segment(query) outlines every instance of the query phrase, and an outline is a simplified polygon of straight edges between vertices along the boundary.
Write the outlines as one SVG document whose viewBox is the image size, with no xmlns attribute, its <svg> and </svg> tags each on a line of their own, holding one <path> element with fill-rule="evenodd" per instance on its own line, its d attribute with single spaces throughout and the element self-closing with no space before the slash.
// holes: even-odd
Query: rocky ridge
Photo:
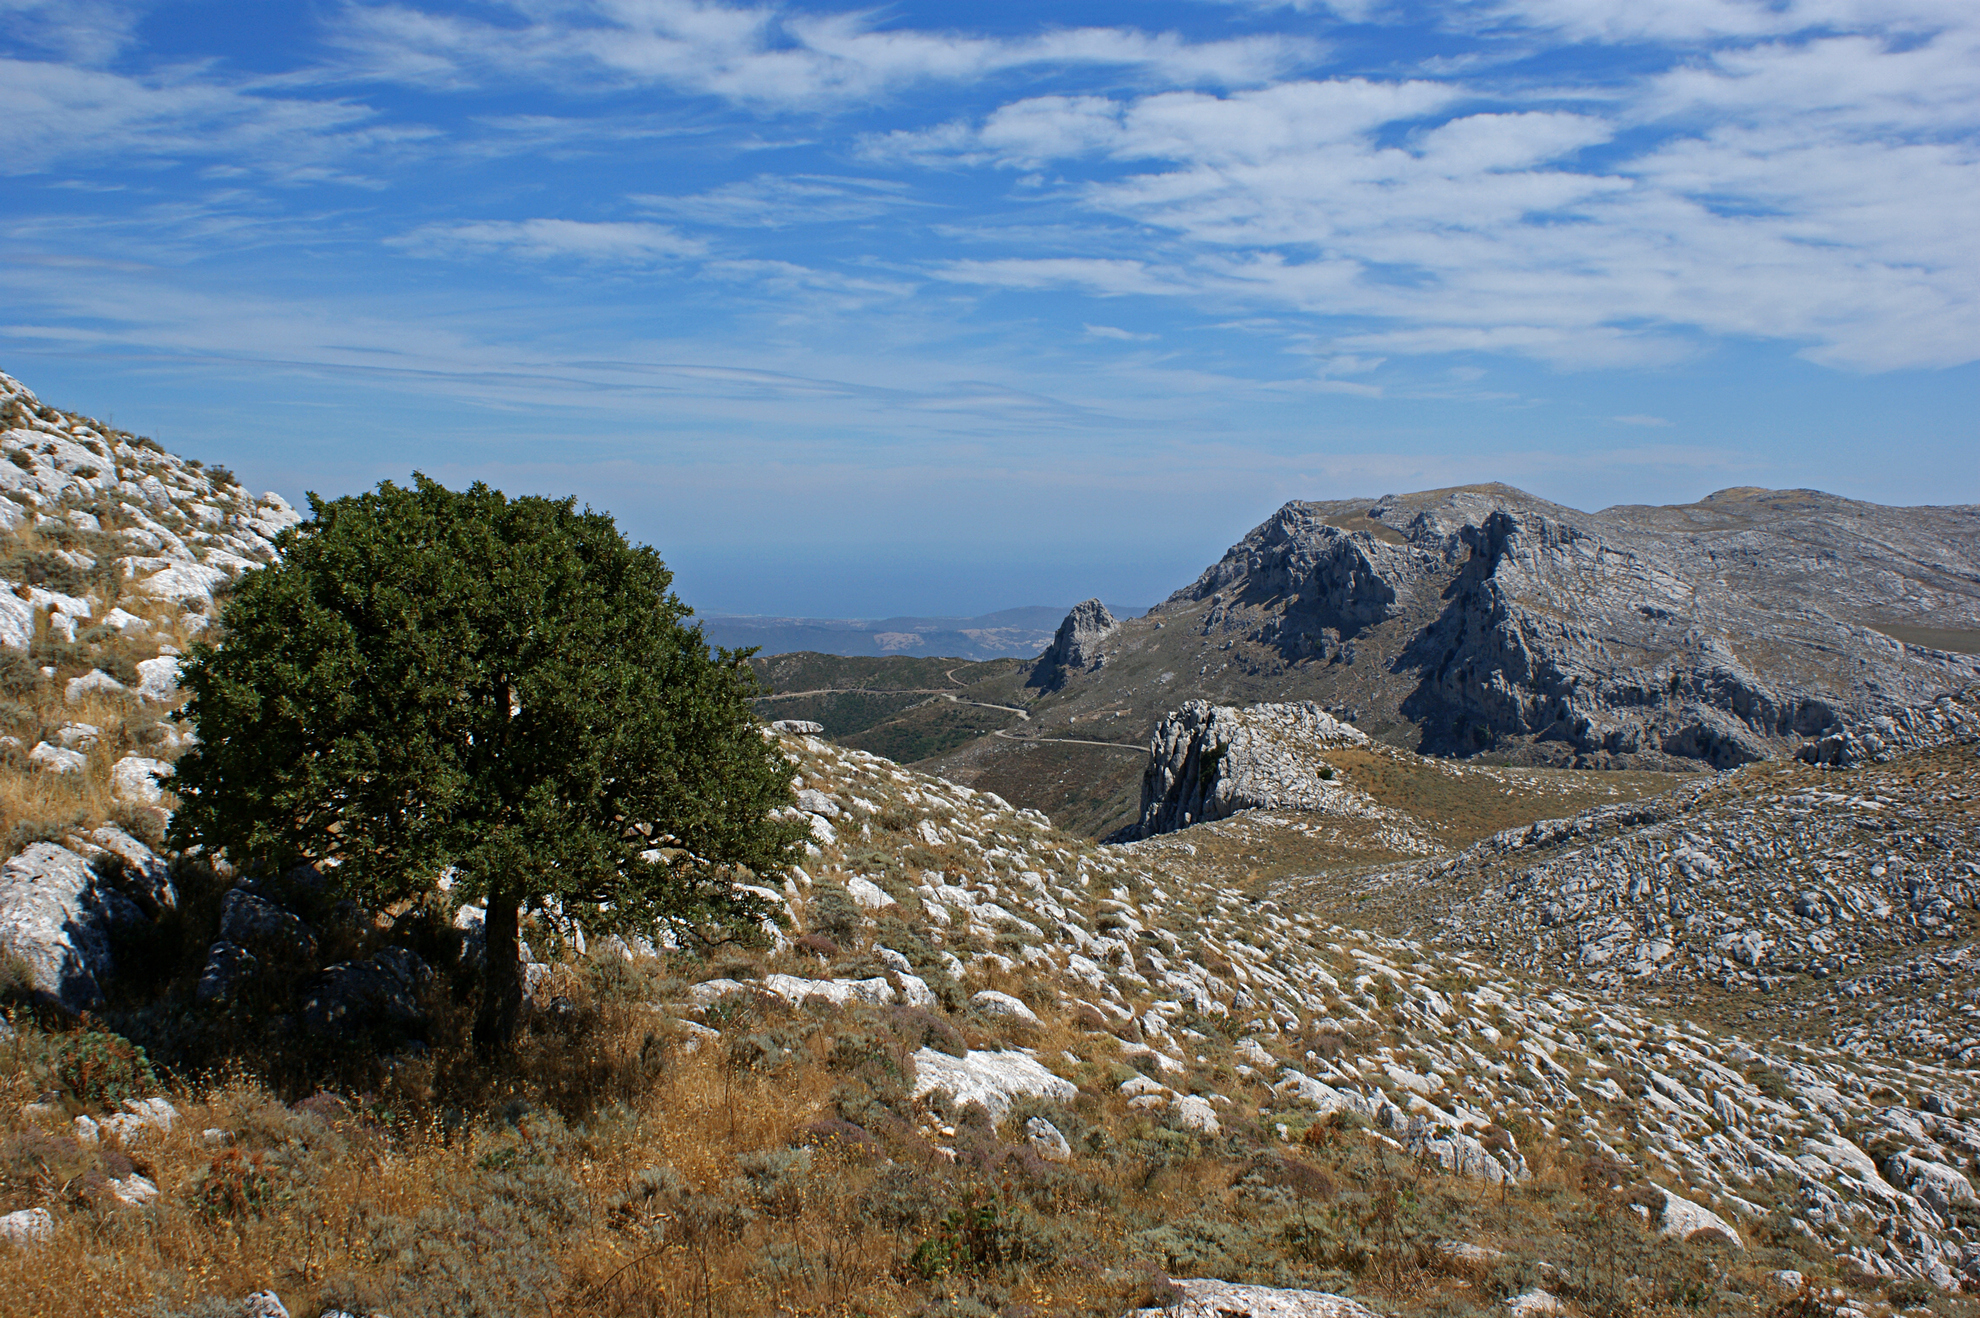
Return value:
<svg viewBox="0 0 1980 1318">
<path fill-rule="evenodd" d="M 1346 502 L 1288 504 L 1170 602 L 1209 602 L 1201 627 L 1273 648 L 1286 661 L 1347 665 L 1373 658 L 1414 682 L 1397 703 L 1433 749 L 1467 752 L 1509 742 L 1538 747 L 1553 741 L 1574 755 L 1698 758 L 1719 767 L 1757 760 L 1809 738 L 1860 738 L 1874 721 L 1950 693 L 1980 676 L 1973 657 L 1901 642 L 1875 628 L 1920 623 L 1939 629 L 1980 629 L 1980 508 L 1887 509 L 1808 491 L 1727 490 L 1681 508 L 1619 507 L 1588 515 L 1497 485 Z M 1400 634 L 1378 639 L 1369 633 L 1397 620 Z"/>
<path fill-rule="evenodd" d="M 203 616 L 215 593 L 240 573 L 273 561 L 275 537 L 301 517 L 279 494 L 250 495 L 227 472 L 171 455 L 151 441 L 46 405 L 11 376 L 0 377 L 0 530 L 15 533 L 17 546 L 0 578 L 0 644 L 25 650 L 36 635 L 38 614 L 66 640 L 76 640 L 76 627 L 94 622 L 121 632 L 151 632 L 186 615 Z"/>
</svg>

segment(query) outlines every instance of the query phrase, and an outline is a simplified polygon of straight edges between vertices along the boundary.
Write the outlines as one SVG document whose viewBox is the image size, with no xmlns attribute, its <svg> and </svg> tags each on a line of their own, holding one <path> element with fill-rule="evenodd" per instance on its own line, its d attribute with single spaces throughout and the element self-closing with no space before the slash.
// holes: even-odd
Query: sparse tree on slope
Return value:
<svg viewBox="0 0 1980 1318">
<path fill-rule="evenodd" d="M 711 655 L 653 549 L 628 545 L 608 516 L 542 497 L 507 498 L 481 484 L 458 493 L 416 474 L 414 484 L 326 502 L 311 496 L 312 517 L 283 535 L 280 562 L 246 576 L 224 609 L 215 643 L 195 646 L 183 668 L 200 743 L 177 763 L 175 845 L 202 844 L 243 867 L 275 871 L 301 861 L 329 862 L 342 889 L 374 908 L 424 893 L 451 867 L 461 899 L 486 899 L 487 969 L 475 1040 L 489 1051 L 512 1038 L 522 1003 L 518 925 L 524 912 L 549 910 L 593 934 L 671 927 L 693 936 L 755 929 L 766 912 L 760 899 L 734 889 L 742 867 L 761 874 L 792 862 L 803 830 L 769 813 L 790 800 L 790 764 L 762 736 L 749 708 L 757 684 L 737 653 Z"/>
</svg>

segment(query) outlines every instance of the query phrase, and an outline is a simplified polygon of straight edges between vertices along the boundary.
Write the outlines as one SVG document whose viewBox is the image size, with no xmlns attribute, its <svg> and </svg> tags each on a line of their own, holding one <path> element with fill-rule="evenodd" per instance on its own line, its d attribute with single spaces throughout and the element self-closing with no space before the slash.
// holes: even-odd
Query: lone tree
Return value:
<svg viewBox="0 0 1980 1318">
<path fill-rule="evenodd" d="M 710 653 L 655 551 L 628 544 L 608 516 L 540 497 L 509 499 L 480 483 L 459 493 L 417 474 L 413 484 L 325 502 L 311 495 L 312 518 L 283 534 L 280 561 L 243 579 L 221 615 L 216 642 L 195 645 L 181 672 L 200 743 L 178 762 L 172 842 L 222 851 L 235 866 L 280 872 L 304 860 L 322 865 L 348 894 L 376 908 L 426 893 L 451 869 L 457 899 L 485 901 L 486 971 L 474 1039 L 487 1052 L 512 1039 L 522 1003 L 519 918 L 540 911 L 594 934 L 670 928 L 698 940 L 755 933 L 768 905 L 735 884 L 793 861 L 804 830 L 770 813 L 790 800 L 790 766 L 753 719 L 747 651 Z"/>
</svg>

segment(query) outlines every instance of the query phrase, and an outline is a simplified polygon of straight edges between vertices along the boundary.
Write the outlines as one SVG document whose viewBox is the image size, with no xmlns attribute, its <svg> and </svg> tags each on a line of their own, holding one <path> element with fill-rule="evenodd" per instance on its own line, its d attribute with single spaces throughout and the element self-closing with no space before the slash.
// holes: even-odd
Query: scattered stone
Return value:
<svg viewBox="0 0 1980 1318">
<path fill-rule="evenodd" d="M 27 1248 L 45 1243 L 53 1233 L 53 1220 L 46 1208 L 34 1207 L 0 1215 L 0 1239 L 18 1248 Z"/>
<path fill-rule="evenodd" d="M 1027 1120 L 1025 1127 L 1027 1141 L 1040 1156 L 1048 1161 L 1059 1162 L 1069 1161 L 1072 1156 L 1070 1146 L 1058 1128 L 1043 1117 L 1034 1117 Z"/>
<path fill-rule="evenodd" d="M 1035 1013 L 1017 997 L 994 990 L 982 990 L 972 995 L 970 1002 L 973 1007 L 984 1014 L 1012 1019 L 1031 1026 L 1039 1026 L 1041 1022 Z"/>
<path fill-rule="evenodd" d="M 863 877 L 854 876 L 847 879 L 845 885 L 848 894 L 857 905 L 870 910 L 877 910 L 898 905 L 896 900 L 877 884 Z"/>
</svg>

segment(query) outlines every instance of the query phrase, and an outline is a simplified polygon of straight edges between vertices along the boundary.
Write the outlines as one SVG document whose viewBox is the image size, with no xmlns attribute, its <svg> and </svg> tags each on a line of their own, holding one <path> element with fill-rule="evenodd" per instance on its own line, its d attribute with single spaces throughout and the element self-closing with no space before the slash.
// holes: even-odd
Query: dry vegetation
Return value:
<svg viewBox="0 0 1980 1318">
<path fill-rule="evenodd" d="M 1045 1002 L 1043 1028 L 896 1008 L 789 1007 L 767 999 L 728 999 L 714 1008 L 721 1037 L 692 1033 L 646 1004 L 678 994 L 683 974 L 749 976 L 781 968 L 820 973 L 815 957 L 758 955 L 719 962 L 591 960 L 560 971 L 559 994 L 534 1017 L 514 1066 L 480 1071 L 452 1041 L 396 1058 L 344 1093 L 274 1093 L 245 1068 L 160 1081 L 181 1113 L 171 1132 L 79 1146 L 69 1122 L 153 1089 L 133 1051 L 81 1028 L 45 1032 L 23 1021 L 0 1080 L 0 1195 L 54 1206 L 58 1230 L 43 1248 L 0 1253 L 9 1314 L 216 1313 L 251 1289 L 272 1288 L 299 1314 L 330 1307 L 405 1315 L 1117 1314 L 1160 1293 L 1162 1272 L 1351 1292 L 1391 1312 L 1456 1315 L 1481 1312 L 1542 1281 L 1588 1314 L 1759 1314 L 1775 1308 L 1770 1269 L 1831 1273 L 1829 1260 L 1783 1224 L 1748 1251 L 1656 1240 L 1630 1209 L 1632 1172 L 1527 1130 L 1510 1130 L 1536 1174 L 1510 1189 L 1444 1176 L 1352 1121 L 1257 1117 L 1272 1097 L 1223 1071 L 1222 1085 L 1245 1103 L 1210 1137 L 1131 1109 L 1114 1088 L 1130 1071 L 1116 1062 L 1084 1062 L 1080 1095 L 1067 1105 L 1026 1101 L 996 1130 L 981 1112 L 919 1108 L 907 1100 L 908 1054 L 918 1046 L 1019 1044 L 1096 1059 L 1112 1053 Z M 1073 1146 L 1071 1162 L 1046 1163 L 1022 1136 L 1028 1116 L 1048 1117 Z M 165 1188 L 147 1208 L 128 1208 L 115 1194 L 135 1174 Z M 1503 1251 L 1500 1256 L 1446 1253 L 1443 1240 Z"/>
</svg>

